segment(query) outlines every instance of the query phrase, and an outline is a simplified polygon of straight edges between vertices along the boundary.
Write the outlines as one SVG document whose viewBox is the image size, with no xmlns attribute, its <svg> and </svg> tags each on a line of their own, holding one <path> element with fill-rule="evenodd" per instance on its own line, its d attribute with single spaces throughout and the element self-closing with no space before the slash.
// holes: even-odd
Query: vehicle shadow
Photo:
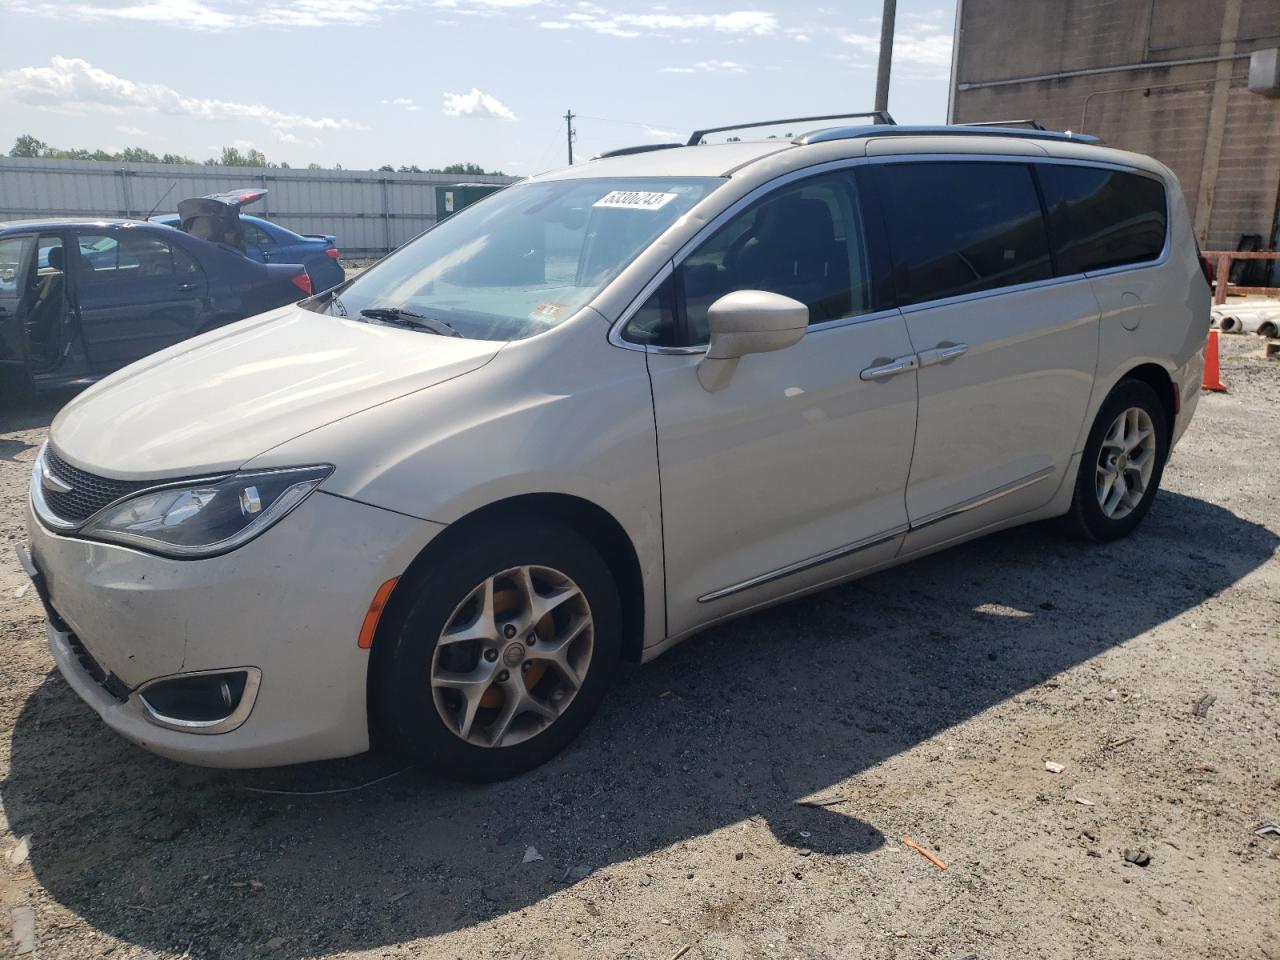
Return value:
<svg viewBox="0 0 1280 960">
<path fill-rule="evenodd" d="M 643 668 L 627 669 L 598 719 L 563 757 L 521 779 L 484 787 L 449 784 L 412 769 L 355 792 L 288 797 L 250 790 L 325 791 L 368 782 L 399 770 L 403 761 L 387 755 L 268 771 L 220 772 L 185 767 L 151 756 L 110 734 L 54 673 L 29 697 L 16 724 L 4 801 L 14 835 L 32 834 L 31 867 L 50 895 L 97 928 L 136 944 L 203 957 L 255 956 L 275 937 L 276 956 L 301 957 L 380 947 L 469 926 L 534 904 L 582 877 L 757 815 L 782 842 L 855 857 L 887 842 L 877 826 L 831 808 L 800 807 L 796 800 L 836 796 L 843 781 L 1195 606 L 1272 558 L 1280 538 L 1206 501 L 1165 492 L 1137 535 L 1106 547 L 1065 541 L 1041 526 L 1009 531 L 716 629 Z M 545 860 L 522 865 L 526 845 L 534 845 Z"/>
</svg>

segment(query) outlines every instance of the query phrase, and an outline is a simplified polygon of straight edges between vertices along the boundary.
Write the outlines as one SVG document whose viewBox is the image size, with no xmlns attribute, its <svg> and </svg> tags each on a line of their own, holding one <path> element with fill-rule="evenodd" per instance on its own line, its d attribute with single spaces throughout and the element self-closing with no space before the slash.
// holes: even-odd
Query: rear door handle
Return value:
<svg viewBox="0 0 1280 960">
<path fill-rule="evenodd" d="M 860 379 L 864 381 L 871 381 L 891 377 L 914 370 L 919 365 L 915 353 L 888 360 L 878 360 L 876 364 L 860 371 Z"/>
<path fill-rule="evenodd" d="M 960 344 L 944 344 L 929 350 L 922 351 L 918 354 L 920 367 L 926 367 L 942 363 L 960 356 L 967 352 L 968 344 L 958 343 Z"/>
<path fill-rule="evenodd" d="M 180 282 L 178 285 L 178 290 L 182 292 L 187 292 L 196 289 L 199 283 L 194 282 Z"/>
</svg>

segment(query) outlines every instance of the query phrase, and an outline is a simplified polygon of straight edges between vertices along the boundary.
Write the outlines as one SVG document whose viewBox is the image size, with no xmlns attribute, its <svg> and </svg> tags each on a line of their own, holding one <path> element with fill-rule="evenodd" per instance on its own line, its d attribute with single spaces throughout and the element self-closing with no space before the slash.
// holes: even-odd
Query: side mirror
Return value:
<svg viewBox="0 0 1280 960">
<path fill-rule="evenodd" d="M 725 295 L 714 302 L 708 310 L 709 348 L 698 368 L 699 383 L 711 393 L 727 386 L 740 357 L 750 354 L 776 351 L 792 346 L 804 336 L 809 320 L 809 309 L 805 304 L 780 294 L 755 290 L 738 290 Z"/>
</svg>

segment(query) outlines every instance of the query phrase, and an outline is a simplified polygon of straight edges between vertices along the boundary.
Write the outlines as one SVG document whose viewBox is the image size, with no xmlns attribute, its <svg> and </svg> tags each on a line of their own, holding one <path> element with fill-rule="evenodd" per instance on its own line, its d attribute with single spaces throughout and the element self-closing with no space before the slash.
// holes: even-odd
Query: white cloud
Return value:
<svg viewBox="0 0 1280 960">
<path fill-rule="evenodd" d="M 446 9 L 464 15 L 492 15 L 507 10 L 524 8 L 541 5 L 544 0 L 433 0 L 432 6 L 441 9 Z"/>
<path fill-rule="evenodd" d="M 720 14 L 670 13 L 662 12 L 643 14 L 613 13 L 593 5 L 580 5 L 578 12 L 568 13 L 561 20 L 541 22 L 541 26 L 548 29 L 580 28 L 606 35 L 628 38 L 636 37 L 644 33 L 658 33 L 662 34 L 709 30 L 715 32 L 742 35 L 769 35 L 777 32 L 779 25 L 775 15 L 764 10 L 736 11 Z"/>
<path fill-rule="evenodd" d="M 513 111 L 500 101 L 476 88 L 472 88 L 471 92 L 463 94 L 443 93 L 443 113 L 447 116 L 510 120 L 517 120 Z"/>
<path fill-rule="evenodd" d="M 91 109 L 122 113 L 133 111 L 188 117 L 211 122 L 260 123 L 276 131 L 302 129 L 315 131 L 367 129 L 362 125 L 347 120 L 287 113 L 266 106 L 186 96 L 165 85 L 130 81 L 93 66 L 85 60 L 55 56 L 47 67 L 24 67 L 0 73 L 0 100 L 77 111 Z"/>
<path fill-rule="evenodd" d="M 939 68 L 950 68 L 953 37 L 950 29 L 945 26 L 946 16 L 945 11 L 935 10 L 925 14 L 908 14 L 894 31 L 893 60 L 895 65 L 901 64 L 916 67 L 930 68 L 934 73 Z M 879 34 L 845 33 L 840 39 L 869 56 L 878 57 L 880 42 Z"/>
<path fill-rule="evenodd" d="M 660 72 L 685 74 L 700 73 L 742 73 L 746 71 L 746 67 L 733 61 L 712 59 L 698 62 L 690 66 L 680 67 L 669 67 L 661 68 Z"/>
<path fill-rule="evenodd" d="M 147 135 L 148 131 L 135 126 L 123 125 L 118 125 L 115 129 L 119 132 L 131 136 L 142 136 Z"/>
<path fill-rule="evenodd" d="M 951 62 L 952 36 L 943 34 L 927 34 L 905 35 L 895 33 L 893 52 L 893 63 L 930 67 L 949 67 Z M 842 40 L 865 53 L 878 56 L 880 43 L 879 36 L 844 34 Z"/>
<path fill-rule="evenodd" d="M 416 112 L 422 109 L 421 105 L 412 99 L 404 97 L 389 99 L 381 99 L 380 104 L 396 107 L 400 107 L 411 112 Z"/>
<path fill-rule="evenodd" d="M 157 25 L 199 31 L 221 31 L 265 27 L 292 28 L 367 24 L 411 6 L 409 0 L 264 0 L 250 5 L 232 0 L 138 0 L 117 4 L 94 2 L 55 3 L 50 0 L 16 0 L 9 6 L 13 12 L 53 17 L 93 21 L 115 20 Z"/>
</svg>

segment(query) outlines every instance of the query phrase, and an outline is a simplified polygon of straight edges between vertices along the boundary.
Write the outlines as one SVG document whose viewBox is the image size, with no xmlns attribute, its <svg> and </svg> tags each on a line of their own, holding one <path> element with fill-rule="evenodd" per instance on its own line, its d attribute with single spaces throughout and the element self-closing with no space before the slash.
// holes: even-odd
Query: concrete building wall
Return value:
<svg viewBox="0 0 1280 960">
<path fill-rule="evenodd" d="M 1256 49 L 1280 47 L 1280 0 L 959 0 L 951 113 L 953 123 L 1034 118 L 1049 128 L 1093 133 L 1112 146 L 1152 155 L 1175 171 L 1195 215 L 1197 234 L 1205 249 L 1235 249 L 1241 234 L 1260 234 L 1266 247 L 1275 246 L 1280 193 L 1280 100 L 1248 91 L 1249 54 Z"/>
</svg>

